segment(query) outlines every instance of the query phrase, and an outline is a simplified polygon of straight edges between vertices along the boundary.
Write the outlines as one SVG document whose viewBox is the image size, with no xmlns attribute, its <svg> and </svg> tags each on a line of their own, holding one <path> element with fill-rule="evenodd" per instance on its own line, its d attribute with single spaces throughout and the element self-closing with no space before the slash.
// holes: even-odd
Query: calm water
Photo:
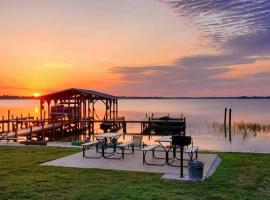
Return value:
<svg viewBox="0 0 270 200">
<path fill-rule="evenodd" d="M 202 149 L 226 151 L 270 152 L 270 99 L 235 99 L 231 100 L 215 99 L 209 99 L 161 100 L 119 100 L 119 107 L 120 115 L 125 117 L 128 120 L 138 120 L 143 119 L 146 115 L 151 115 L 152 113 L 161 115 L 168 114 L 175 116 L 185 116 L 187 120 L 187 134 L 192 136 L 194 140 L 194 144 L 199 146 Z M 35 100 L 0 100 L 0 116 L 6 116 L 9 109 L 14 116 L 22 114 L 25 116 L 29 113 L 33 116 L 39 116 L 39 101 Z M 232 113 L 233 127 L 231 141 L 225 136 L 222 124 L 223 124 L 224 110 L 225 106 L 232 107 Z M 134 133 L 138 132 L 139 125 L 128 125 L 128 131 Z M 145 143 L 152 143 L 156 137 L 154 137 L 150 140 L 145 136 Z M 100 132 L 97 128 L 95 131 Z M 101 106 L 98 110 L 102 110 Z M 98 114 L 102 117 L 102 113 Z"/>
</svg>

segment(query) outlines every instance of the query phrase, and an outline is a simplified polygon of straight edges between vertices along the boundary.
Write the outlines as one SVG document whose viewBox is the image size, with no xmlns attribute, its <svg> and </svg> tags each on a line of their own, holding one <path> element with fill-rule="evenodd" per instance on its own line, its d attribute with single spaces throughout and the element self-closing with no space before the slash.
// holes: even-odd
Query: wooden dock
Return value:
<svg viewBox="0 0 270 200">
<path fill-rule="evenodd" d="M 45 141 L 45 138 L 50 141 L 54 141 L 55 137 L 60 139 L 65 136 L 73 138 L 72 140 L 79 140 L 79 136 L 83 134 L 84 138 L 93 136 L 98 133 L 95 130 L 99 129 L 104 131 L 101 126 L 102 123 L 109 126 L 107 132 L 113 132 L 121 130 L 125 134 L 131 135 L 136 134 L 148 135 L 155 134 L 154 129 L 157 122 L 160 124 L 174 123 L 175 122 L 178 127 L 178 129 L 181 128 L 178 121 L 170 120 L 166 121 L 162 120 L 155 120 L 154 122 L 148 119 L 138 120 L 125 120 L 124 118 L 120 118 L 107 120 L 95 120 L 90 118 L 88 119 L 82 119 L 74 121 L 66 120 L 57 121 L 53 122 L 49 119 L 37 120 L 15 120 L 7 121 L 8 120 L 1 121 L 0 119 L 0 124 L 6 124 L 1 126 L 8 127 L 7 123 L 13 123 L 14 130 L 0 132 L 0 140 L 13 140 L 17 141 L 18 139 L 23 137 L 29 141 L 36 140 L 41 141 Z M 140 130 L 135 133 L 128 130 L 128 124 L 137 124 Z M 29 127 L 25 126 L 21 127 L 20 128 L 19 123 L 30 124 Z"/>
<path fill-rule="evenodd" d="M 155 130 L 161 129 L 162 125 L 170 124 L 170 126 L 177 130 L 180 130 L 179 120 L 159 120 L 152 117 L 145 118 L 141 120 L 127 120 L 123 117 L 118 117 L 118 97 L 96 91 L 81 89 L 72 88 L 65 90 L 41 96 L 40 99 L 40 114 L 39 118 L 35 118 L 29 115 L 26 117 L 15 117 L 8 111 L 7 120 L 3 116 L 0 122 L 0 140 L 11 140 L 18 141 L 19 137 L 24 137 L 28 141 L 43 141 L 47 140 L 52 141 L 55 139 L 67 137 L 71 140 L 84 140 L 79 136 L 83 135 L 85 139 L 97 133 L 97 127 L 105 132 L 116 132 L 122 129 L 124 134 L 129 134 L 131 133 L 127 130 L 128 124 L 138 124 L 141 129 L 135 134 L 155 134 Z M 95 106 L 98 101 L 104 106 L 104 114 L 102 117 L 98 116 Z"/>
</svg>

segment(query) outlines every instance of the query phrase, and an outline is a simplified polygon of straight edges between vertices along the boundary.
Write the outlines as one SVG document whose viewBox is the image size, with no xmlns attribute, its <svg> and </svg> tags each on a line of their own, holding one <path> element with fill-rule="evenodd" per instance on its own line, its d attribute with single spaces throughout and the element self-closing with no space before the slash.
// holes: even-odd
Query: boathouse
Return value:
<svg viewBox="0 0 270 200">
<path fill-rule="evenodd" d="M 68 89 L 41 96 L 40 99 L 40 120 L 45 119 L 52 120 L 62 118 L 68 118 L 69 120 L 73 120 L 90 119 L 95 120 L 97 117 L 95 106 L 98 101 L 102 102 L 105 108 L 104 115 L 101 120 L 112 120 L 118 118 L 118 98 L 115 96 L 99 92 L 93 90 L 70 88 L 72 89 Z"/>
</svg>

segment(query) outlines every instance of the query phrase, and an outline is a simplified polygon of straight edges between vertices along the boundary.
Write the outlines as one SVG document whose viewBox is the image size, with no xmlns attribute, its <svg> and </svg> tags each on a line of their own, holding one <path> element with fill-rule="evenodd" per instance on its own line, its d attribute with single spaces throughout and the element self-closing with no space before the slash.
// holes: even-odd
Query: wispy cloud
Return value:
<svg viewBox="0 0 270 200">
<path fill-rule="evenodd" d="M 270 50 L 270 0 L 209 0 L 162 0 L 175 12 L 181 17 L 188 18 L 194 22 L 198 28 L 199 37 L 207 38 L 219 53 L 214 55 L 204 54 L 178 58 L 172 66 L 143 66 L 138 68 L 132 67 L 118 67 L 111 70 L 115 73 L 121 74 L 122 78 L 127 81 L 131 81 L 129 87 L 140 92 L 143 90 L 155 90 L 164 95 L 180 95 L 184 96 L 196 94 L 203 95 L 240 95 L 250 91 L 251 94 L 262 94 L 269 91 L 264 86 L 270 83 L 268 79 L 268 73 L 269 67 L 265 67 L 263 62 L 260 63 L 261 60 L 269 60 Z M 250 71 L 242 73 L 245 68 Z M 253 89 L 260 86 L 261 90 Z M 269 61 L 264 64 L 269 65 Z M 260 65 L 254 65 L 259 62 Z M 147 73 L 151 71 L 156 73 Z"/>
<path fill-rule="evenodd" d="M 210 36 L 214 39 L 219 42 L 225 42 L 239 36 L 249 35 L 260 32 L 268 31 L 270 26 L 269 22 L 270 20 L 270 2 L 267 0 L 199 0 L 201 1 L 193 0 L 164 0 L 171 8 L 181 16 L 186 17 L 191 17 L 194 22 L 196 23 L 200 30 L 207 38 Z"/>
</svg>

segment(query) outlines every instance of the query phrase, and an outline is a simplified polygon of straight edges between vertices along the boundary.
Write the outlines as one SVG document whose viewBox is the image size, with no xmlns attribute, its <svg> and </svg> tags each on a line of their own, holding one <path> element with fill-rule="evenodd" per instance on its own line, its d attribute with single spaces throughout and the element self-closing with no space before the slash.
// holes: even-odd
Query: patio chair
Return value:
<svg viewBox="0 0 270 200">
<path fill-rule="evenodd" d="M 132 139 L 132 140 L 134 143 L 134 147 L 138 147 L 140 149 L 144 148 L 146 146 L 143 141 L 143 136 L 141 135 L 134 135 Z"/>
</svg>

